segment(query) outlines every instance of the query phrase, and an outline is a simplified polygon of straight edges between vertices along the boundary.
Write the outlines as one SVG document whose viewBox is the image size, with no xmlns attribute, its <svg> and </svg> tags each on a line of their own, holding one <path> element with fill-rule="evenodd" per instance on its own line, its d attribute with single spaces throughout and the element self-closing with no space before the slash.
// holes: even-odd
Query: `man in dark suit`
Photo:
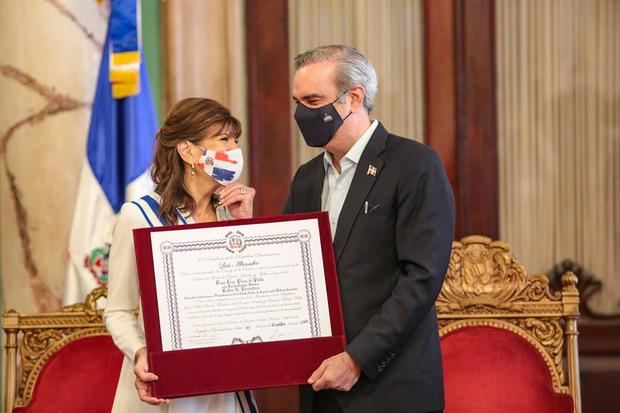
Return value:
<svg viewBox="0 0 620 413">
<path fill-rule="evenodd" d="M 443 378 L 436 313 L 434 302 L 440 291 L 450 256 L 454 221 L 454 201 L 451 188 L 438 155 L 430 148 L 417 142 L 390 134 L 379 122 L 369 119 L 378 82 L 372 64 L 356 49 L 349 46 L 332 45 L 313 49 L 296 57 L 293 96 L 297 106 L 295 118 L 307 144 L 324 148 L 325 152 L 300 167 L 293 179 L 284 212 L 295 213 L 328 210 L 330 217 L 347 339 L 346 351 L 324 361 L 308 380 L 310 386 L 302 387 L 301 402 L 303 412 L 363 412 L 409 413 L 442 411 L 444 405 Z"/>
</svg>

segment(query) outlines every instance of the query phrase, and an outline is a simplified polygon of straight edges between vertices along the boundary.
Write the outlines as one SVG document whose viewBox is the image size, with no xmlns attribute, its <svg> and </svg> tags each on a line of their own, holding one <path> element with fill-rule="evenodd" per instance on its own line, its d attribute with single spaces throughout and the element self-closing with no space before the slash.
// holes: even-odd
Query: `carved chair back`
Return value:
<svg viewBox="0 0 620 413">
<path fill-rule="evenodd" d="M 562 276 L 562 291 L 550 292 L 548 276 L 541 274 L 528 275 L 506 243 L 481 236 L 471 236 L 454 243 L 446 279 L 436 303 L 440 331 L 446 386 L 446 413 L 469 411 L 483 412 L 488 411 L 530 411 L 527 402 L 535 412 L 547 402 L 550 407 L 546 412 L 567 410 L 581 413 L 577 341 L 577 319 L 579 315 L 579 298 L 575 275 L 569 272 Z M 474 410 L 466 409 L 467 398 L 478 404 Z M 520 400 L 524 394 L 530 401 Z M 490 405 L 485 409 L 485 399 Z"/>
<path fill-rule="evenodd" d="M 122 361 L 122 354 L 117 350 L 107 332 L 102 320 L 101 310 L 97 310 L 97 299 L 107 296 L 105 287 L 99 287 L 91 292 L 82 303 L 64 307 L 57 312 L 26 315 L 10 310 L 3 315 L 3 328 L 6 334 L 5 402 L 4 413 L 49 412 L 108 412 L 111 408 Z"/>
</svg>

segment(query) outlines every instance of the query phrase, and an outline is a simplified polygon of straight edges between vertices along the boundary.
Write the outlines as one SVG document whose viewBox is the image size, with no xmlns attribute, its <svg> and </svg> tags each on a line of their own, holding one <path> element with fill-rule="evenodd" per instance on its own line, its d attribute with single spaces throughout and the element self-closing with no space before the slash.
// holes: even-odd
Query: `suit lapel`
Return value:
<svg viewBox="0 0 620 413">
<path fill-rule="evenodd" d="M 334 245 L 336 260 L 338 261 L 345 247 L 356 219 L 370 190 L 371 190 L 383 167 L 384 161 L 378 156 L 384 151 L 388 133 L 380 122 L 363 152 L 357 167 L 350 187 L 338 220 L 337 230 L 334 239 Z M 376 172 L 372 173 L 374 168 Z"/>
<path fill-rule="evenodd" d="M 313 212 L 322 210 L 321 197 L 324 183 L 325 169 L 323 155 L 321 155 L 313 160 L 313 163 L 310 167 L 310 173 L 308 177 L 309 181 L 306 185 L 301 186 L 308 189 L 304 196 L 302 204 L 304 207 L 304 212 Z"/>
<path fill-rule="evenodd" d="M 321 197 L 324 183 L 325 173 L 325 169 L 322 158 L 317 167 L 317 178 L 314 179 L 312 183 L 310 192 L 311 200 L 311 211 L 322 211 L 322 206 Z"/>
</svg>

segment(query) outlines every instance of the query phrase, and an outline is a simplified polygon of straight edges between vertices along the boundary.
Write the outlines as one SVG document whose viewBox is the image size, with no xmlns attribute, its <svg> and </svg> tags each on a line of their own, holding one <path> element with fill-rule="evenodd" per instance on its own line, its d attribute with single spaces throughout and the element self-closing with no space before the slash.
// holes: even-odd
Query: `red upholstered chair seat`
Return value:
<svg viewBox="0 0 620 413">
<path fill-rule="evenodd" d="M 26 407 L 13 409 L 15 413 L 109 413 L 111 409 L 122 362 L 122 354 L 113 343 L 111 337 L 101 335 L 81 338 L 68 343 L 50 357 L 39 374 L 30 403 Z"/>
<path fill-rule="evenodd" d="M 570 395 L 556 393 L 553 388 L 551 374 L 542 356 L 534 346 L 518 335 L 506 329 L 483 326 L 472 326 L 457 329 L 442 336 L 441 343 L 443 358 L 446 402 L 445 413 L 573 413 L 573 403 Z"/>
</svg>

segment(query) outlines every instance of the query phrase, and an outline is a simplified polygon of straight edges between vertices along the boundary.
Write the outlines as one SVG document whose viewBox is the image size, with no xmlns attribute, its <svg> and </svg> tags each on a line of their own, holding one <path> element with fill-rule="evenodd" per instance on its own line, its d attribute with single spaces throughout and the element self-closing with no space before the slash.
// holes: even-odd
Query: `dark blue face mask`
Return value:
<svg viewBox="0 0 620 413">
<path fill-rule="evenodd" d="M 301 103 L 298 103 L 294 116 L 300 130 L 308 146 L 315 147 L 324 147 L 331 140 L 343 123 L 351 114 L 351 111 L 343 120 L 333 105 L 344 93 L 332 102 L 318 108 L 309 108 Z"/>
</svg>

